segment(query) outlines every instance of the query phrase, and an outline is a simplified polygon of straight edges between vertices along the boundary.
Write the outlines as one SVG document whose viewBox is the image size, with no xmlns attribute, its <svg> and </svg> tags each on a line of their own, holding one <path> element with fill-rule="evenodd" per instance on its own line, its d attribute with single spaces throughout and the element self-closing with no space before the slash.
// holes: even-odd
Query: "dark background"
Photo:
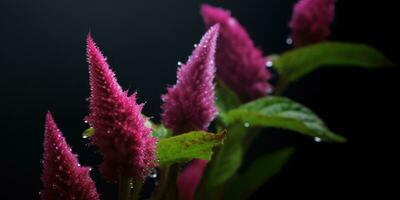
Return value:
<svg viewBox="0 0 400 200">
<path fill-rule="evenodd" d="M 115 71 L 121 85 L 126 89 L 139 92 L 139 102 L 147 102 L 143 113 L 157 117 L 161 106 L 160 94 L 164 93 L 167 84 L 173 84 L 178 61 L 184 61 L 205 31 L 198 10 L 201 1 L 185 0 L 107 1 L 103 0 L 67 1 L 45 0 L 28 1 L 14 0 L 0 0 L 0 131 L 1 165 L 0 178 L 2 185 L 0 199 L 37 199 L 41 184 L 40 180 L 44 114 L 50 109 L 73 150 L 80 154 L 80 162 L 85 165 L 97 166 L 100 157 L 86 146 L 87 141 L 81 139 L 80 134 L 86 127 L 82 119 L 87 114 L 88 74 L 85 53 L 85 37 L 90 30 Z M 262 135 L 251 151 L 250 158 L 280 146 L 292 145 L 297 147 L 297 151 L 283 171 L 254 195 L 252 199 L 300 197 L 325 199 L 329 197 L 378 197 L 383 200 L 398 188 L 394 162 L 398 161 L 396 136 L 398 132 L 398 99 L 399 68 L 386 68 L 375 70 L 346 68 L 318 70 L 290 87 L 286 95 L 308 106 L 324 119 L 332 130 L 347 137 L 349 142 L 345 144 L 316 143 L 310 138 L 290 132 L 272 131 Z M 384 52 L 396 63 L 400 63 L 398 55 L 398 8 L 392 0 L 362 1 L 338 0 L 335 24 L 332 28 L 332 40 L 368 43 Z M 209 2 L 230 9 L 247 29 L 257 45 L 268 54 L 281 52 L 289 48 L 284 42 L 289 32 L 287 27 L 294 0 L 221 0 Z M 114 189 L 99 177 L 94 169 L 92 174 L 97 181 L 98 189 L 103 195 L 103 199 L 112 199 Z"/>
</svg>

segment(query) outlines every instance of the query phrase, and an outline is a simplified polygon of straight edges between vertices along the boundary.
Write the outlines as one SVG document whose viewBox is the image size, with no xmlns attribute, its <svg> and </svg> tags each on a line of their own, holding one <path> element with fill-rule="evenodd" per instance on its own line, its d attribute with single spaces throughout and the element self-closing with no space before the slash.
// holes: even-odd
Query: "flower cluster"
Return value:
<svg viewBox="0 0 400 200">
<path fill-rule="evenodd" d="M 215 78 L 228 86 L 218 104 L 234 104 L 235 109 L 242 103 L 252 104 L 244 114 L 239 110 L 235 110 L 238 118 L 254 114 L 250 119 L 266 118 L 276 120 L 273 126 L 294 130 L 311 135 L 314 128 L 318 137 L 326 130 L 328 135 L 333 135 L 314 114 L 305 108 L 299 109 L 300 104 L 290 104 L 289 100 L 270 96 L 260 99 L 273 90 L 269 82 L 272 74 L 266 66 L 268 60 L 275 56 L 267 56 L 256 46 L 243 26 L 231 15 L 230 11 L 204 4 L 199 8 L 207 30 L 185 64 L 180 65 L 177 71 L 177 80 L 175 85 L 168 87 L 166 94 L 162 95 L 162 105 L 161 124 L 152 123 L 142 114 L 143 104 L 138 104 L 136 93 L 130 94 L 122 89 L 105 58 L 89 34 L 87 38 L 87 60 L 89 64 L 89 81 L 91 92 L 89 99 L 89 113 L 85 119 L 94 131 L 90 136 L 90 145 L 94 146 L 103 157 L 99 169 L 100 173 L 108 182 L 119 182 L 119 200 L 138 199 L 140 187 L 152 170 L 158 166 L 163 173 L 161 178 L 173 176 L 172 186 L 174 194 L 165 196 L 189 200 L 193 199 L 203 177 L 204 172 L 215 165 L 208 165 L 208 160 L 200 159 L 210 159 L 215 145 L 221 145 L 223 136 L 216 142 L 211 140 L 216 135 L 205 132 L 218 114 L 216 103 Z M 72 152 L 49 111 L 46 117 L 44 141 L 43 170 L 42 175 L 43 189 L 40 196 L 44 200 L 60 199 L 99 200 L 99 195 L 89 174 L 90 168 L 80 166 L 77 157 Z M 295 5 L 290 25 L 292 38 L 296 47 L 318 42 L 326 39 L 330 33 L 329 27 L 333 20 L 335 0 L 301 0 Z M 270 117 L 256 112 L 265 109 L 261 103 L 272 104 L 280 100 L 283 104 L 268 110 L 295 109 L 286 111 L 291 115 Z M 220 109 L 224 116 L 220 115 L 221 120 L 216 120 L 217 129 L 230 128 L 234 120 L 222 119 L 230 114 L 235 113 Z M 254 136 L 250 136 L 242 141 L 230 141 L 230 145 L 241 145 L 251 142 Z M 188 149 L 194 145 L 199 145 L 180 157 L 172 154 L 179 154 L 177 148 Z M 242 119 L 240 125 L 243 129 L 232 130 L 246 133 L 250 124 Z M 163 136 L 158 136 L 152 127 L 168 132 Z M 183 170 L 177 163 L 183 161 L 190 161 Z M 173 151 L 160 155 L 163 150 L 174 147 Z M 230 177 L 240 166 L 240 162 L 235 169 L 229 169 Z M 138 188 L 131 189 L 131 184 L 139 184 Z M 159 191 L 164 192 L 165 185 L 160 185 Z M 216 153 L 224 153 L 222 146 Z M 161 184 L 170 182 L 161 179 Z M 233 149 L 238 146 L 230 146 L 226 148 Z M 170 136 L 167 129 L 174 133 Z M 259 104 L 258 100 L 266 100 Z M 242 160 L 242 158 L 236 158 L 232 160 Z M 226 100 L 227 96 L 233 101 Z M 305 118 L 307 123 L 302 123 Z M 161 148 L 162 144 L 168 144 Z M 236 154 L 241 156 L 241 152 Z"/>
</svg>

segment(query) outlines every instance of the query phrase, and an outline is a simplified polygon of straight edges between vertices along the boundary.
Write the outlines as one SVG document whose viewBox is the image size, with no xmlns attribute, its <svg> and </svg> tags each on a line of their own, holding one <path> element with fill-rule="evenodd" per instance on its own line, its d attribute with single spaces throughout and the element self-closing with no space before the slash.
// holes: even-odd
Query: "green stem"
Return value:
<svg viewBox="0 0 400 200">
<path fill-rule="evenodd" d="M 165 167 L 161 169 L 160 170 L 160 180 L 158 188 L 156 189 L 156 193 L 154 197 L 155 200 L 174 200 L 178 199 L 178 189 L 176 183 L 177 177 L 179 172 L 179 168 L 178 164 L 173 164 L 173 165 Z"/>
<path fill-rule="evenodd" d="M 177 182 L 177 178 L 179 173 L 179 166 L 178 164 L 174 164 L 170 166 L 168 177 L 167 177 L 165 190 L 163 194 L 163 200 L 175 200 L 179 199 L 178 194 L 178 190 L 176 182 Z"/>
<path fill-rule="evenodd" d="M 131 183 L 132 179 L 130 177 L 122 176 L 119 178 L 118 185 L 118 200 L 130 200 L 130 191 Z"/>
<path fill-rule="evenodd" d="M 243 141 L 244 151 L 243 156 L 245 156 L 249 148 L 253 142 L 255 140 L 262 130 L 261 128 L 257 127 L 253 128 L 251 128 L 246 131 L 246 135 Z"/>
<path fill-rule="evenodd" d="M 284 74 L 282 74 L 279 78 L 278 82 L 275 87 L 274 92 L 275 95 L 282 95 L 282 94 L 285 90 L 289 84 L 289 82 L 288 77 Z"/>
<path fill-rule="evenodd" d="M 143 182 L 142 181 L 138 181 L 134 183 L 131 195 L 131 200 L 139 200 L 140 198 L 140 194 L 143 184 Z"/>
<path fill-rule="evenodd" d="M 156 200 L 160 200 L 165 189 L 168 175 L 169 173 L 169 167 L 162 167 L 161 169 L 160 167 L 159 183 L 155 190 L 155 194 L 152 199 Z"/>
</svg>

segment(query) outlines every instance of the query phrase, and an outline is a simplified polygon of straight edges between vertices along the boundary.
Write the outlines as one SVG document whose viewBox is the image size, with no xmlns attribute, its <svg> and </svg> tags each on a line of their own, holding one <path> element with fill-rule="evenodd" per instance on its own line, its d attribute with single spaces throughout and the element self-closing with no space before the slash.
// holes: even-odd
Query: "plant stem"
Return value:
<svg viewBox="0 0 400 200">
<path fill-rule="evenodd" d="M 140 194 L 143 184 L 143 182 L 141 181 L 136 181 L 133 186 L 133 188 L 131 192 L 131 200 L 139 200 L 140 198 Z"/>
<path fill-rule="evenodd" d="M 279 79 L 276 85 L 274 92 L 275 95 L 282 95 L 282 94 L 285 90 L 289 84 L 289 82 L 288 77 L 284 74 L 282 74 L 279 78 Z"/>
<path fill-rule="evenodd" d="M 172 165 L 164 168 L 160 170 L 160 184 L 157 189 L 154 198 L 156 200 L 174 200 L 178 199 L 178 190 L 176 182 L 179 171 L 179 166 L 178 164 L 174 164 Z"/>
<path fill-rule="evenodd" d="M 169 173 L 169 167 L 161 167 L 160 170 L 159 183 L 155 190 L 155 194 L 152 199 L 156 200 L 160 200 L 165 189 L 168 175 Z"/>
<path fill-rule="evenodd" d="M 118 185 L 118 200 L 130 200 L 130 196 L 131 184 L 132 179 L 130 177 L 122 176 L 119 178 Z"/>
</svg>

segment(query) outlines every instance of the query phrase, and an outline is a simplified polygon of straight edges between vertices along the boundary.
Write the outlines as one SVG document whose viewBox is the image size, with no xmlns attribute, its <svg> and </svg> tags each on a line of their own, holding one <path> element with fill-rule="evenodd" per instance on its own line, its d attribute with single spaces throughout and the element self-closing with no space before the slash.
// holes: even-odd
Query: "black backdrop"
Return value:
<svg viewBox="0 0 400 200">
<path fill-rule="evenodd" d="M 11 0 L 0 0 L 0 106 L 1 190 L 0 199 L 37 199 L 41 184 L 40 179 L 44 115 L 48 108 L 52 111 L 60 127 L 74 151 L 79 153 L 81 163 L 94 166 L 99 162 L 99 156 L 86 147 L 86 142 L 80 138 L 80 134 L 86 127 L 82 119 L 87 114 L 88 76 L 85 54 L 85 36 L 90 31 L 115 71 L 122 87 L 139 92 L 139 101 L 147 102 L 144 112 L 157 118 L 160 111 L 160 94 L 165 92 L 165 85 L 174 83 L 177 61 L 184 61 L 205 30 L 198 9 L 202 1 L 186 0 L 108 1 L 104 0 L 68 1 L 42 0 L 31 1 Z M 268 196 L 272 199 L 291 197 L 324 198 L 331 197 L 358 197 L 376 195 L 382 198 L 395 190 L 395 167 L 397 123 L 398 99 L 399 72 L 398 68 L 372 70 L 337 68 L 319 70 L 290 87 L 286 95 L 310 107 L 323 118 L 333 130 L 348 137 L 349 142 L 345 144 L 315 143 L 312 139 L 289 132 L 269 131 L 262 135 L 250 152 L 249 160 L 262 153 L 281 146 L 290 145 L 297 147 L 297 151 L 284 171 L 258 191 L 252 198 L 261 199 Z M 377 47 L 398 64 L 398 12 L 393 0 L 370 1 L 338 0 L 336 21 L 333 26 L 332 40 L 362 42 Z M 288 32 L 287 25 L 294 0 L 220 0 L 209 3 L 231 9 L 233 13 L 247 29 L 255 41 L 267 54 L 279 52 L 289 48 L 285 43 Z M 103 195 L 103 199 L 111 199 L 115 188 L 101 181 L 97 181 L 98 189 Z M 93 170 L 96 180 L 100 180 L 97 173 Z"/>
</svg>

